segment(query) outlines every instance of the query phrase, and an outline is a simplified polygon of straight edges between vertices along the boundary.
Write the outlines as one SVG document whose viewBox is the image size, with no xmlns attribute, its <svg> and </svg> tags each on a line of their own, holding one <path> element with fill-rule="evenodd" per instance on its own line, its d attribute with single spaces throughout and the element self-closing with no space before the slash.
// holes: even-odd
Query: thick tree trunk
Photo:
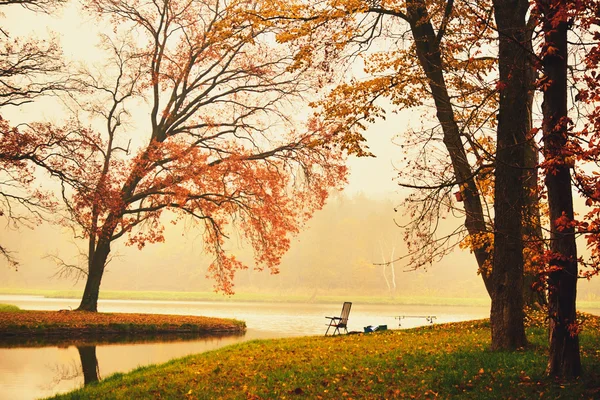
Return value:
<svg viewBox="0 0 600 400">
<path fill-rule="evenodd" d="M 492 304 L 490 317 L 493 349 L 515 349 L 527 345 L 524 326 L 523 299 L 523 258 L 522 221 L 525 196 L 524 182 L 525 148 L 529 116 L 527 106 L 529 55 L 525 50 L 527 35 L 525 18 L 528 7 L 527 0 L 494 0 L 495 17 L 499 36 L 499 89 L 500 93 L 497 136 L 494 203 L 495 218 L 494 257 L 492 272 Z"/>
<path fill-rule="evenodd" d="M 78 346 L 77 348 L 79 353 L 82 366 L 82 370 L 84 378 L 84 385 L 99 381 L 99 369 L 98 362 L 96 354 L 96 346 Z"/>
<path fill-rule="evenodd" d="M 80 311 L 86 311 L 97 312 L 97 308 L 100 286 L 109 253 L 110 253 L 110 240 L 106 239 L 100 239 L 95 249 L 90 256 L 88 263 L 88 275 L 84 291 L 81 302 L 77 310 Z"/>
<path fill-rule="evenodd" d="M 567 22 L 559 20 L 560 12 L 566 8 L 565 2 L 558 0 L 547 0 L 540 3 L 543 14 L 543 28 L 546 44 L 544 48 L 552 47 L 552 51 L 546 51 L 543 55 L 543 67 L 550 86 L 545 90 L 542 108 L 543 114 L 544 152 L 546 159 L 556 161 L 546 172 L 545 181 L 548 193 L 549 210 L 551 225 L 551 243 L 550 248 L 553 256 L 550 262 L 550 272 L 548 278 L 548 304 L 550 324 L 550 346 L 547 373 L 552 376 L 567 378 L 579 376 L 581 371 L 578 334 L 576 330 L 576 299 L 578 270 L 577 265 L 577 252 L 573 227 L 556 222 L 563 216 L 568 222 L 574 219 L 570 167 L 565 161 L 564 148 L 567 142 L 568 127 L 567 114 Z"/>
<path fill-rule="evenodd" d="M 550 325 L 548 375 L 565 378 L 578 377 L 581 373 L 581 366 L 576 319 L 576 302 L 578 269 L 577 264 L 577 253 L 573 227 L 558 232 L 553 221 L 551 235 L 551 251 L 555 256 L 550 263 L 551 268 L 556 267 L 555 271 L 550 273 L 548 279 L 548 306 Z M 568 219 L 573 219 L 573 213 L 570 171 L 566 168 L 561 168 L 556 174 L 550 173 L 546 175 L 546 183 L 550 208 L 550 220 L 555 221 L 564 214 Z"/>
<path fill-rule="evenodd" d="M 467 159 L 465 148 L 462 142 L 460 130 L 455 118 L 443 73 L 441 57 L 440 44 L 437 39 L 424 0 L 407 0 L 407 7 L 408 16 L 420 64 L 427 76 L 437 111 L 437 116 L 443 131 L 443 140 L 451 160 L 456 180 L 466 187 L 462 193 L 465 212 L 465 226 L 469 234 L 474 236 L 487 232 L 480 195 L 475 183 L 472 169 Z M 489 257 L 489 250 L 485 248 L 476 248 L 474 252 L 486 289 L 491 296 L 491 284 L 488 273 L 484 266 Z"/>
</svg>

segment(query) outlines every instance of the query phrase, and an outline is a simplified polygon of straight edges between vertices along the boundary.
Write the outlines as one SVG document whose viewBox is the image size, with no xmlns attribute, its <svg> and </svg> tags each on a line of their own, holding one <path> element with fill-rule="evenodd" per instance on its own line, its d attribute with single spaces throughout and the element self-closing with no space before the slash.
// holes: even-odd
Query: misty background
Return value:
<svg viewBox="0 0 600 400">
<path fill-rule="evenodd" d="M 395 204 L 391 200 L 372 198 L 362 193 L 347 195 L 342 193 L 333 196 L 323 210 L 319 211 L 292 243 L 290 250 L 283 258 L 279 274 L 273 275 L 266 271 L 247 270 L 238 272 L 235 281 L 236 291 L 247 292 L 298 294 L 310 297 L 316 294 L 380 295 L 401 296 L 435 296 L 486 297 L 485 291 L 476 271 L 477 267 L 469 253 L 457 249 L 455 254 L 425 270 L 405 272 L 410 266 L 401 261 L 385 266 L 375 264 L 403 256 L 406 252 L 399 229 L 394 220 L 400 222 L 402 214 L 394 211 Z M 149 245 L 142 249 L 125 246 L 122 241 L 113 246 L 116 254 L 109 264 L 102 285 L 102 290 L 138 290 L 205 291 L 212 290 L 213 281 L 204 277 L 211 259 L 203 254 L 202 233 L 197 227 L 185 224 L 171 225 L 166 217 L 165 243 Z M 2 242 L 12 250 L 22 264 L 16 272 L 7 266 L 0 270 L 1 286 L 13 288 L 60 289 L 83 288 L 83 280 L 76 284 L 71 280 L 52 276 L 58 271 L 56 264 L 50 255 L 59 257 L 67 263 L 77 263 L 77 244 L 68 230 L 56 226 L 44 225 L 32 231 L 23 230 L 3 231 L 11 236 Z M 252 249 L 234 235 L 228 243 L 228 251 L 252 266 Z"/>
<path fill-rule="evenodd" d="M 406 249 L 402 241 L 402 231 L 395 223 L 402 223 L 402 213 L 393 211 L 396 204 L 390 199 L 371 197 L 363 193 L 347 194 L 342 193 L 332 196 L 325 208 L 315 214 L 306 227 L 292 242 L 290 250 L 283 258 L 279 274 L 273 275 L 266 271 L 247 270 L 238 272 L 235 281 L 235 292 L 280 294 L 306 296 L 307 301 L 315 296 L 324 295 L 412 297 L 413 296 L 487 298 L 474 258 L 469 252 L 457 248 L 452 254 L 424 269 L 410 272 L 411 266 L 402 261 L 386 266 L 376 264 L 396 258 L 406 255 Z M 202 233 L 197 227 L 184 224 L 172 225 L 166 220 L 165 243 L 148 245 L 142 250 L 126 246 L 121 242 L 114 244 L 115 255 L 108 266 L 101 290 L 160 291 L 212 291 L 213 280 L 206 278 L 206 271 L 211 259 L 203 254 Z M 58 270 L 56 264 L 50 255 L 58 256 L 66 262 L 85 262 L 78 255 L 77 245 L 70 232 L 57 226 L 44 225 L 32 230 L 2 230 L 3 242 L 12 250 L 21 263 L 17 271 L 4 264 L 0 269 L 0 288 L 43 289 L 83 289 L 84 283 L 54 276 Z M 579 300 L 598 300 L 600 296 L 600 278 L 588 282 L 582 280 L 579 289 Z M 252 249 L 233 236 L 228 245 L 228 250 L 251 265 Z M 446 220 L 449 225 L 455 226 L 459 221 Z"/>
</svg>

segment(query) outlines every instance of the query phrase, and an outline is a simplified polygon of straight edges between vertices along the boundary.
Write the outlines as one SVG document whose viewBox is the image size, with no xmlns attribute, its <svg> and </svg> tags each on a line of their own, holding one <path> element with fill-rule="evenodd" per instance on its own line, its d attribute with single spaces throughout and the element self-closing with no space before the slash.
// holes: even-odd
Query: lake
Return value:
<svg viewBox="0 0 600 400">
<path fill-rule="evenodd" d="M 104 378 L 116 372 L 127 372 L 139 366 L 160 363 L 186 355 L 208 351 L 248 340 L 324 334 L 327 327 L 325 316 L 339 316 L 341 304 L 252 303 L 230 302 L 161 301 L 100 300 L 99 311 L 106 312 L 144 313 L 208 316 L 239 319 L 247 323 L 247 332 L 243 335 L 200 337 L 194 336 L 147 339 L 142 342 L 61 342 L 53 344 L 25 343 L 0 343 L 0 399 L 34 399 L 72 390 L 81 386 L 85 383 Z M 453 322 L 489 317 L 489 307 L 374 305 L 353 303 L 348 324 L 348 331 L 362 331 L 367 325 L 387 325 L 389 329 L 398 329 L 400 321 L 402 329 L 428 324 L 424 316 L 436 316 L 435 323 Z M 16 305 L 23 309 L 40 310 L 76 309 L 80 301 L 76 299 L 49 299 L 38 296 L 0 295 L 0 303 Z M 398 316 L 408 316 L 399 321 Z"/>
</svg>

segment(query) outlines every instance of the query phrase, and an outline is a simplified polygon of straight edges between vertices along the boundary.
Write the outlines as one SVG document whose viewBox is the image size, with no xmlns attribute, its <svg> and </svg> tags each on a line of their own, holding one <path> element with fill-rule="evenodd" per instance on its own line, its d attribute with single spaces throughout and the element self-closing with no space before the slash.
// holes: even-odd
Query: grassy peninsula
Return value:
<svg viewBox="0 0 600 400">
<path fill-rule="evenodd" d="M 160 334 L 193 333 L 197 334 L 212 333 L 233 333 L 244 332 L 246 328 L 244 322 L 230 319 L 213 318 L 194 316 L 147 314 L 109 313 L 98 313 L 74 311 L 39 311 L 21 310 L 16 306 L 0 304 L 0 338 L 39 336 L 66 336 L 70 338 L 88 336 L 124 334 Z"/>
<path fill-rule="evenodd" d="M 543 325 L 542 313 L 528 320 L 528 336 L 532 344 L 518 352 L 492 352 L 488 350 L 490 341 L 489 322 L 484 320 L 429 326 L 410 330 L 390 331 L 332 337 L 308 337 L 253 341 L 175 360 L 161 365 L 144 367 L 127 374 L 116 374 L 100 382 L 55 398 L 60 399 L 119 399 L 150 398 L 173 399 L 368 399 L 402 398 L 513 399 L 600 398 L 600 319 L 582 313 L 585 323 L 581 338 L 584 375 L 573 383 L 558 382 L 545 377 L 547 331 Z"/>
</svg>

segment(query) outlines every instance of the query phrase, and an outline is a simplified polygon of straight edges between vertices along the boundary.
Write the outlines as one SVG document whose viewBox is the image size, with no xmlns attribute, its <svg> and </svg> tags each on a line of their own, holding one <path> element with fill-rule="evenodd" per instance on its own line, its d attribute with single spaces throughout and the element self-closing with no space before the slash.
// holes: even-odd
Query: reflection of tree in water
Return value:
<svg viewBox="0 0 600 400">
<path fill-rule="evenodd" d="M 96 354 L 96 346 L 91 345 L 89 346 L 77 346 L 80 357 L 84 379 L 84 386 L 92 382 L 96 382 L 100 379 L 99 374 L 99 369 L 98 362 Z"/>
<path fill-rule="evenodd" d="M 76 347 L 80 357 L 80 364 L 75 359 L 67 363 L 46 366 L 52 371 L 52 378 L 50 382 L 39 386 L 41 389 L 55 391 L 57 386 L 62 382 L 73 382 L 75 386 L 80 386 L 82 374 L 84 385 L 101 380 L 95 347 L 114 344 L 130 345 L 139 344 L 163 344 L 181 342 L 188 342 L 217 343 L 206 350 L 218 347 L 224 338 L 240 338 L 244 336 L 245 332 L 235 333 L 225 332 L 223 333 L 204 334 L 194 333 L 183 333 L 129 336 L 120 335 L 116 337 L 112 336 L 101 338 L 80 338 L 75 340 L 64 337 L 17 337 L 3 338 L 0 342 L 7 346 L 16 348 L 20 347 L 28 348 L 56 346 L 60 348 Z"/>
<path fill-rule="evenodd" d="M 56 365 L 50 368 L 54 370 L 54 377 L 48 385 L 43 387 L 45 389 L 51 389 L 55 386 L 64 381 L 73 381 L 79 378 L 83 375 L 84 385 L 94 382 L 99 381 L 100 377 L 95 345 L 87 345 L 83 346 L 76 346 L 80 357 L 81 368 L 73 359 L 70 364 Z"/>
<path fill-rule="evenodd" d="M 44 390 L 51 390 L 60 383 L 64 381 L 72 381 L 76 379 L 81 376 L 81 369 L 74 359 L 68 364 L 57 364 L 53 366 L 48 366 L 49 369 L 53 370 L 54 374 L 52 379 L 49 383 L 39 386 Z"/>
</svg>

